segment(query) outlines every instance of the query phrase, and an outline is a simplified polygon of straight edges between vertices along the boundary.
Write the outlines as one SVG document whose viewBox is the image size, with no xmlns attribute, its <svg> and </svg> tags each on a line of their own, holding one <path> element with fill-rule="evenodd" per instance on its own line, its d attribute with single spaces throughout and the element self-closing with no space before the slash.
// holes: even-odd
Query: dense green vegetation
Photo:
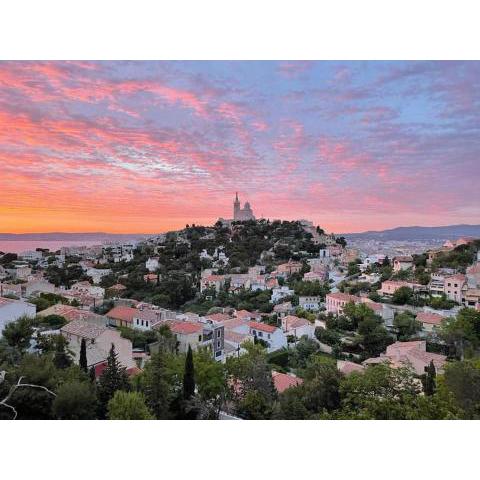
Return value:
<svg viewBox="0 0 480 480">
<path fill-rule="evenodd" d="M 473 263 L 476 257 L 476 253 L 480 248 L 480 238 L 467 245 L 461 245 L 448 252 L 443 252 L 437 255 L 433 260 L 431 266 L 432 270 L 435 271 L 439 268 L 451 268 L 456 269 L 464 273 L 467 267 Z"/>
<path fill-rule="evenodd" d="M 119 364 L 115 350 L 111 348 L 106 368 L 97 381 L 79 365 L 75 365 L 62 337 L 56 336 L 38 346 L 35 352 L 28 348 L 33 332 L 32 324 L 23 319 L 8 325 L 0 342 L 0 369 L 6 373 L 0 388 L 0 401 L 6 398 L 13 409 L 0 405 L 0 418 L 12 418 L 15 411 L 18 419 L 103 419 L 150 419 L 217 418 L 221 410 L 228 408 L 232 414 L 248 419 L 480 419 L 480 364 L 477 354 L 480 344 L 480 312 L 464 308 L 457 317 L 445 323 L 441 333 L 447 346 L 452 348 L 452 361 L 446 365 L 444 373 L 436 372 L 432 363 L 423 375 L 417 376 L 408 368 L 393 369 L 381 364 L 345 376 L 338 371 L 334 359 L 322 352 L 316 341 L 303 338 L 293 347 L 268 354 L 260 344 L 245 344 L 246 354 L 228 359 L 226 364 L 215 362 L 207 351 L 190 352 L 186 355 L 176 353 L 166 340 L 139 374 L 129 378 L 124 368 Z M 383 351 L 390 339 L 371 310 L 363 304 L 347 306 L 343 316 L 327 318 L 327 332 L 337 332 L 342 343 L 346 329 L 354 330 L 352 346 L 360 352 L 358 359 Z M 295 373 L 300 379 L 300 384 L 278 394 L 273 385 L 272 370 Z M 416 329 L 413 317 L 401 314 L 396 317 L 396 326 L 402 335 L 411 335 Z M 20 380 L 35 387 L 14 387 Z"/>
</svg>

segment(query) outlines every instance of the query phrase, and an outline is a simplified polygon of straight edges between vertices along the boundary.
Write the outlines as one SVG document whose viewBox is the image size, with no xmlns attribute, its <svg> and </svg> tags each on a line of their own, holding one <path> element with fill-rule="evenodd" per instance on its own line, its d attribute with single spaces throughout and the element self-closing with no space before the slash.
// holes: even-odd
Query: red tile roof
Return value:
<svg viewBox="0 0 480 480">
<path fill-rule="evenodd" d="M 278 393 L 282 393 L 289 388 L 297 386 L 303 383 L 302 379 L 295 376 L 282 373 L 274 371 L 272 371 L 272 377 L 274 386 Z"/>
<path fill-rule="evenodd" d="M 113 319 L 123 321 L 128 323 L 132 323 L 134 317 L 138 314 L 138 310 L 134 308 L 123 306 L 116 306 L 107 313 L 106 316 Z"/>
<path fill-rule="evenodd" d="M 208 315 L 205 317 L 215 322 L 222 322 L 227 320 L 231 318 L 229 315 L 222 313 L 216 313 Z"/>
<path fill-rule="evenodd" d="M 251 321 L 249 324 L 250 329 L 253 329 L 262 331 L 268 333 L 274 333 L 277 329 L 277 327 L 258 322 Z"/>
<path fill-rule="evenodd" d="M 363 372 L 364 370 L 364 366 L 353 362 L 341 360 L 337 360 L 337 369 L 342 373 L 346 375 L 349 375 L 350 373 L 357 372 Z"/>
<path fill-rule="evenodd" d="M 283 326 L 284 325 L 286 330 L 289 330 L 302 327 L 305 326 L 311 325 L 311 323 L 307 320 L 306 319 L 291 315 L 287 315 L 282 321 Z"/>
<path fill-rule="evenodd" d="M 440 325 L 442 321 L 445 317 L 441 315 L 433 313 L 427 312 L 419 312 L 416 318 L 419 322 L 424 323 L 435 325 Z"/>
<path fill-rule="evenodd" d="M 190 334 L 197 333 L 203 331 L 203 326 L 199 324 L 190 322 L 172 322 L 169 324 L 172 332 L 178 334 Z"/>
<path fill-rule="evenodd" d="M 328 293 L 326 297 L 341 301 L 350 302 L 356 302 L 360 301 L 360 298 L 356 296 L 340 292 L 337 292 L 333 293 Z"/>
</svg>

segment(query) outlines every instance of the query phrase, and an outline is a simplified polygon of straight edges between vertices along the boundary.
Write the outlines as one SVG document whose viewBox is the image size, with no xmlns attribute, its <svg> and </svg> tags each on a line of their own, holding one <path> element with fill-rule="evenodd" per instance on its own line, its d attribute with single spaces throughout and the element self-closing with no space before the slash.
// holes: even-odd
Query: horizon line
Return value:
<svg viewBox="0 0 480 480">
<path fill-rule="evenodd" d="M 153 232 L 149 233 L 143 232 L 119 232 L 97 231 L 60 231 L 56 230 L 52 231 L 24 232 L 0 232 L 0 235 L 10 235 L 14 236 L 31 235 L 55 235 L 53 234 L 62 235 L 128 235 L 151 236 L 174 231 L 182 230 L 186 228 L 186 226 L 181 228 L 168 230 L 161 232 Z M 400 225 L 395 227 L 387 228 L 380 230 L 364 230 L 356 232 L 341 232 L 335 234 L 337 235 L 343 235 L 367 233 L 373 233 L 394 230 L 400 228 L 436 228 L 459 227 L 473 227 L 480 226 L 480 224 L 470 224 L 463 223 L 459 224 L 439 225 Z M 210 227 L 215 225 L 216 221 L 213 225 L 194 225 L 199 226 Z M 285 220 L 277 219 L 283 221 L 288 221 L 290 220 Z M 193 223 L 188 225 L 193 225 Z"/>
</svg>

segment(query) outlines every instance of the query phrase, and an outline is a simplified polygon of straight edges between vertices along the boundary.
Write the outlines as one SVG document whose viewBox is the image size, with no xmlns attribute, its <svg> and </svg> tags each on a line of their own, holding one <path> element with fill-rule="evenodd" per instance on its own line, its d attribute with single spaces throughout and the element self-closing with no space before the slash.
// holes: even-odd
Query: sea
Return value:
<svg viewBox="0 0 480 480">
<path fill-rule="evenodd" d="M 102 240 L 10 240 L 6 241 L 0 240 L 0 252 L 9 253 L 21 253 L 21 252 L 34 250 L 38 248 L 47 249 L 51 251 L 58 251 L 61 247 L 78 246 L 83 246 L 102 245 Z"/>
</svg>

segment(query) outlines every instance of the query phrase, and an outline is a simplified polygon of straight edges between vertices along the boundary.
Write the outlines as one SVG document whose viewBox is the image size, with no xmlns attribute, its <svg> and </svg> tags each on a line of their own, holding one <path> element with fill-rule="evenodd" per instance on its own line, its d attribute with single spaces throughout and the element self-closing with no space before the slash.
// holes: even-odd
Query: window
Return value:
<svg viewBox="0 0 480 480">
<path fill-rule="evenodd" d="M 218 339 L 221 335 L 221 331 L 219 330 L 217 330 L 217 337 Z"/>
<path fill-rule="evenodd" d="M 217 348 L 220 348 L 221 344 L 221 342 L 219 341 L 217 341 Z"/>
<path fill-rule="evenodd" d="M 199 342 L 203 341 L 202 340 L 202 335 L 199 335 Z"/>
<path fill-rule="evenodd" d="M 149 326 L 149 322 L 147 321 L 145 321 L 146 328 L 147 327 Z"/>
<path fill-rule="evenodd" d="M 268 333 L 268 339 L 272 338 L 271 337 L 270 333 L 269 335 Z"/>
<path fill-rule="evenodd" d="M 263 332 L 258 332 L 259 337 L 263 337 Z"/>
</svg>

